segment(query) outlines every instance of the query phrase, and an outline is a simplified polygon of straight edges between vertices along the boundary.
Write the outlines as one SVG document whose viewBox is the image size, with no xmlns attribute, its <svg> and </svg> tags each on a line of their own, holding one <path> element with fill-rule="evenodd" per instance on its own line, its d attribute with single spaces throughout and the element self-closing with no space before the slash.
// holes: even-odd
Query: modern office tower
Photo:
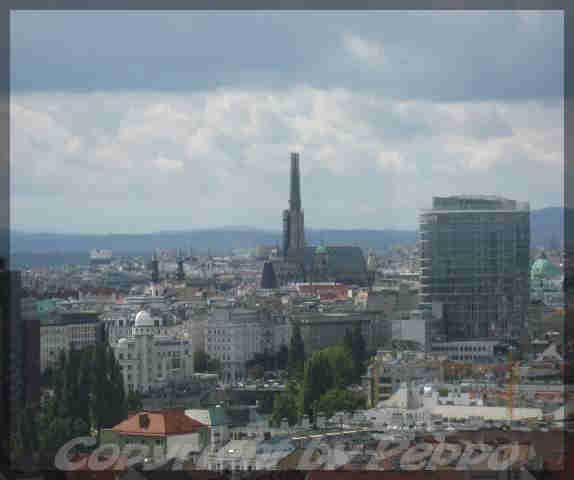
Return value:
<svg viewBox="0 0 574 480">
<path fill-rule="evenodd" d="M 432 312 L 430 330 L 430 342 L 444 342 L 496 338 L 502 341 L 519 340 L 524 328 L 529 300 L 529 270 L 530 224 L 528 204 L 493 196 L 452 196 L 433 198 L 433 208 L 422 212 L 420 217 L 421 283 L 421 308 Z"/>
<path fill-rule="evenodd" d="M 304 215 L 301 206 L 300 178 L 299 161 L 299 153 L 291 153 L 290 195 L 289 209 L 283 211 L 283 253 L 285 258 L 291 261 L 302 261 L 303 251 L 305 246 L 304 223 Z"/>
</svg>

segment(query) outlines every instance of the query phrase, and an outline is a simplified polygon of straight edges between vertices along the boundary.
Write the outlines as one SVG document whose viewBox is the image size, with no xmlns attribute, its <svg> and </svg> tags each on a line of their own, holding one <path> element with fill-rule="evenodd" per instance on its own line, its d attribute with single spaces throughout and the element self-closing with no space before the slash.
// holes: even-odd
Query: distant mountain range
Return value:
<svg viewBox="0 0 574 480">
<path fill-rule="evenodd" d="M 145 234 L 108 234 L 102 235 L 11 232 L 12 266 L 16 267 L 23 265 L 74 263 L 83 263 L 88 261 L 88 254 L 91 249 L 110 249 L 117 255 L 150 255 L 155 248 L 192 248 L 197 253 L 227 254 L 234 250 L 250 249 L 258 245 L 281 245 L 281 232 L 245 227 L 225 227 L 195 231 L 167 231 Z M 323 230 L 306 230 L 307 242 L 311 244 L 352 245 L 359 246 L 365 250 L 372 249 L 380 254 L 396 245 L 414 245 L 418 236 L 416 230 L 375 230 L 359 229 L 349 230 L 325 229 Z M 531 211 L 531 245 L 547 247 L 561 244 L 564 234 L 563 209 L 557 206 Z"/>
<path fill-rule="evenodd" d="M 115 253 L 150 252 L 157 248 L 193 248 L 197 253 L 209 251 L 214 254 L 228 253 L 232 250 L 237 250 L 253 248 L 259 245 L 281 245 L 281 232 L 250 229 L 217 228 L 205 230 L 174 232 L 162 232 L 132 235 L 117 234 L 95 235 L 33 233 L 11 232 L 11 249 L 13 253 L 34 252 L 38 253 L 79 252 L 87 252 L 92 249 L 111 249 Z M 417 231 L 381 230 L 306 230 L 307 242 L 311 244 L 335 244 L 356 245 L 368 249 L 372 248 L 379 251 L 401 244 L 413 244 L 416 240 Z"/>
<path fill-rule="evenodd" d="M 563 207 L 549 207 L 543 209 L 531 211 L 530 219 L 531 225 L 531 245 L 535 247 L 555 247 L 564 244 L 564 219 L 565 215 Z M 568 212 L 572 213 L 572 209 L 568 209 Z M 571 234 L 568 239 L 572 239 Z"/>
</svg>

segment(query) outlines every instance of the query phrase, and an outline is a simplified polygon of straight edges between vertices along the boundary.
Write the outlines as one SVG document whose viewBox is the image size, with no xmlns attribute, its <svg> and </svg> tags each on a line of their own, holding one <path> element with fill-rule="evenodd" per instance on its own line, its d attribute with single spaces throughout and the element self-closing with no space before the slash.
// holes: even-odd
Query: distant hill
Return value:
<svg viewBox="0 0 574 480">
<path fill-rule="evenodd" d="M 281 245 L 281 232 L 245 227 L 226 227 L 193 231 L 168 231 L 146 234 L 136 234 L 132 235 L 120 234 L 92 235 L 11 232 L 12 266 L 38 264 L 84 263 L 88 261 L 88 252 L 92 249 L 111 249 L 116 254 L 132 255 L 136 254 L 149 255 L 155 248 L 193 248 L 196 253 L 205 253 L 209 250 L 213 254 L 227 254 L 234 250 L 249 249 L 259 245 Z M 367 252 L 370 248 L 379 253 L 398 245 L 414 245 L 418 236 L 416 230 L 373 230 L 361 229 L 347 230 L 335 229 L 313 230 L 306 230 L 308 243 L 318 245 L 322 243 L 333 245 L 353 245 L 361 247 Z M 531 245 L 547 247 L 562 243 L 564 234 L 563 209 L 557 206 L 531 211 Z"/>
<path fill-rule="evenodd" d="M 55 234 L 12 232 L 11 239 L 11 248 L 13 253 L 24 252 L 49 253 L 68 252 L 87 252 L 92 249 L 112 249 L 114 253 L 149 252 L 156 248 L 192 248 L 198 252 L 205 252 L 209 249 L 214 254 L 228 253 L 232 250 L 253 248 L 259 245 L 281 245 L 281 232 L 241 228 L 237 230 L 228 227 L 221 229 L 175 232 L 163 232 L 133 235 L 113 234 L 99 235 Z M 413 244 L 416 240 L 416 231 L 382 230 L 307 230 L 307 241 L 312 244 L 322 243 L 356 245 L 367 249 L 371 248 L 381 251 L 398 244 Z"/>
<path fill-rule="evenodd" d="M 531 211 L 530 219 L 531 227 L 531 245 L 534 247 L 556 247 L 562 245 L 564 240 L 564 209 L 561 207 L 549 207 L 543 209 Z"/>
</svg>

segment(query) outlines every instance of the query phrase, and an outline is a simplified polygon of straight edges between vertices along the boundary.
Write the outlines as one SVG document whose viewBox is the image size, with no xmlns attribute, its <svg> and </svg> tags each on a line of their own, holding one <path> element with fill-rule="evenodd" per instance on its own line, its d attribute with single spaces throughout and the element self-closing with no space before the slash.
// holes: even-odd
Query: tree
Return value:
<svg viewBox="0 0 574 480">
<path fill-rule="evenodd" d="M 79 419 L 89 426 L 91 425 L 91 415 L 92 387 L 91 383 L 92 355 L 93 350 L 92 347 L 88 347 L 83 350 L 79 360 L 77 377 L 78 387 L 78 397 L 76 400 L 78 404 L 77 413 Z"/>
<path fill-rule="evenodd" d="M 364 373 L 364 370 L 366 358 L 366 344 L 362 334 L 360 322 L 357 322 L 354 327 L 352 338 L 352 346 L 353 344 L 352 352 L 353 362 L 355 371 L 355 375 L 358 380 L 360 380 L 360 376 Z"/>
<path fill-rule="evenodd" d="M 221 362 L 216 358 L 212 357 L 203 350 L 199 350 L 194 352 L 193 356 L 194 362 L 194 369 L 196 372 L 211 373 L 219 373 L 221 369 Z"/>
<path fill-rule="evenodd" d="M 208 356 L 206 352 L 202 350 L 198 350 L 193 352 L 194 371 L 199 372 L 207 372 L 207 366 Z"/>
<path fill-rule="evenodd" d="M 258 364 L 258 365 L 253 366 L 250 371 L 251 375 L 254 379 L 262 379 L 264 376 L 264 370 L 263 366 Z"/>
<path fill-rule="evenodd" d="M 106 420 L 106 427 L 112 427 L 119 423 L 127 417 L 127 408 L 124 384 L 120 366 L 110 345 L 106 343 L 107 370 L 109 374 L 108 378 L 110 395 L 108 414 Z"/>
<path fill-rule="evenodd" d="M 313 408 L 320 397 L 334 385 L 334 375 L 330 364 L 328 355 L 323 351 L 319 351 L 314 353 L 311 357 L 305 364 L 302 389 L 300 395 L 300 413 L 309 415 L 310 417 L 314 417 L 313 413 Z"/>
<path fill-rule="evenodd" d="M 305 365 L 305 352 L 304 343 L 302 338 L 299 324 L 295 323 L 292 334 L 288 351 L 288 366 L 289 376 L 293 378 L 300 378 L 303 376 Z"/>
<path fill-rule="evenodd" d="M 98 344 L 95 348 L 93 354 L 94 358 L 93 363 L 92 377 L 89 383 L 92 385 L 91 400 L 92 425 L 98 430 L 98 436 L 102 428 L 112 427 L 125 418 L 127 413 L 123 381 L 119 365 L 115 357 L 111 348 L 108 344 Z"/>
<path fill-rule="evenodd" d="M 277 369 L 281 370 L 285 370 L 287 368 L 289 356 L 289 350 L 287 346 L 287 345 L 282 344 L 280 347 L 278 352 L 276 356 L 277 360 Z"/>
<path fill-rule="evenodd" d="M 346 348 L 350 355 L 354 355 L 353 354 L 354 349 L 353 334 L 350 328 L 345 331 L 345 334 L 343 342 L 344 347 Z"/>
<path fill-rule="evenodd" d="M 130 390 L 127 396 L 126 400 L 127 408 L 128 412 L 141 410 L 143 407 L 141 396 L 137 391 Z"/>
<path fill-rule="evenodd" d="M 20 410 L 17 417 L 14 446 L 14 452 L 18 455 L 27 456 L 38 451 L 39 445 L 39 435 L 35 409 L 29 406 L 27 406 Z"/>
<path fill-rule="evenodd" d="M 354 377 L 354 369 L 352 356 L 346 347 L 338 345 L 340 346 L 333 346 L 322 350 L 322 351 L 328 362 L 330 371 L 329 375 L 333 380 L 332 388 L 343 388 L 353 383 Z"/>
<path fill-rule="evenodd" d="M 292 426 L 296 424 L 298 420 L 298 407 L 297 403 L 298 397 L 298 385 L 294 382 L 289 382 L 285 391 L 275 396 L 272 414 L 270 419 L 271 425 L 279 427 L 284 417 L 287 419 L 289 425 Z"/>
<path fill-rule="evenodd" d="M 340 389 L 332 389 L 321 396 L 317 404 L 317 411 L 323 412 L 327 417 L 331 417 L 335 413 L 340 411 L 353 412 L 365 406 L 365 402 L 364 398 L 359 396 L 355 393 Z"/>
<path fill-rule="evenodd" d="M 50 419 L 45 428 L 42 428 L 39 441 L 40 449 L 45 452 L 52 452 L 56 451 L 65 443 L 77 436 L 86 436 L 89 432 L 89 427 L 83 420 L 79 419 L 57 417 Z"/>
</svg>

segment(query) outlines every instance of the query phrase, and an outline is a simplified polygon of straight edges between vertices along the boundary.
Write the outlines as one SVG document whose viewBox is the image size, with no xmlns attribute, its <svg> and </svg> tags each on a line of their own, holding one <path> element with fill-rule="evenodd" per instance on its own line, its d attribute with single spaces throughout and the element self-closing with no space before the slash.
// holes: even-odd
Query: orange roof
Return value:
<svg viewBox="0 0 574 480">
<path fill-rule="evenodd" d="M 112 431 L 126 435 L 151 436 L 160 436 L 186 434 L 194 432 L 201 428 L 207 426 L 202 423 L 187 416 L 182 409 L 167 410 L 157 411 L 149 410 L 138 412 L 129 416 L 128 418 L 112 428 Z M 146 421 L 144 416 L 147 416 L 148 421 Z"/>
</svg>

